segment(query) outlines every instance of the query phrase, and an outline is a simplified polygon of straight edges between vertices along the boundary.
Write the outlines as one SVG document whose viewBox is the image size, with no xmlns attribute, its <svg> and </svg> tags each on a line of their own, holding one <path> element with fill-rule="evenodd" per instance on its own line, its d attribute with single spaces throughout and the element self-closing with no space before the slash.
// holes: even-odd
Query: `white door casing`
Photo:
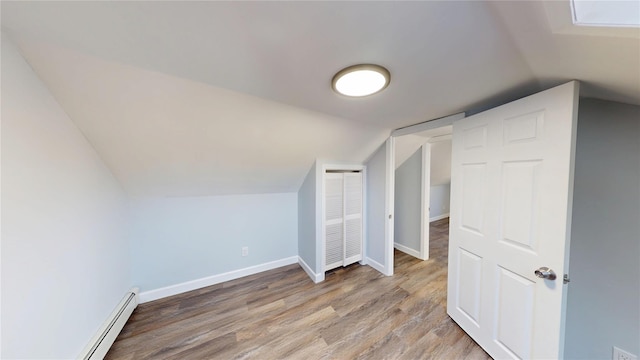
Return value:
<svg viewBox="0 0 640 360">
<path fill-rule="evenodd" d="M 564 312 L 566 301 L 566 288 L 563 284 L 563 274 L 568 273 L 568 265 L 576 126 L 579 83 L 574 81 L 455 122 L 453 134 L 450 234 L 447 313 L 494 358 L 522 358 L 551 359 L 562 358 L 564 338 Z M 551 268 L 558 277 L 554 281 L 536 277 L 533 271 L 544 266 Z"/>
<path fill-rule="evenodd" d="M 430 221 L 429 223 L 430 215 L 430 200 L 431 156 L 431 146 L 428 142 L 421 146 L 422 154 L 421 190 L 421 212 L 420 227 L 421 225 L 420 234 L 421 232 L 420 241 L 420 259 L 425 260 L 429 260 L 429 233 Z"/>
</svg>

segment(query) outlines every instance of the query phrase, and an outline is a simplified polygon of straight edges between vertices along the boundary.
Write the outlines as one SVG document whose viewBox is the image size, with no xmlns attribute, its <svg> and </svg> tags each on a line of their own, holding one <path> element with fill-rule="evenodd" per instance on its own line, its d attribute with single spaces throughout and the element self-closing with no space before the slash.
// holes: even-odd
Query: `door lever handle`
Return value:
<svg viewBox="0 0 640 360">
<path fill-rule="evenodd" d="M 540 268 L 534 271 L 534 273 L 537 277 L 546 279 L 551 280 L 555 280 L 557 276 L 553 270 L 547 267 L 540 267 Z"/>
</svg>

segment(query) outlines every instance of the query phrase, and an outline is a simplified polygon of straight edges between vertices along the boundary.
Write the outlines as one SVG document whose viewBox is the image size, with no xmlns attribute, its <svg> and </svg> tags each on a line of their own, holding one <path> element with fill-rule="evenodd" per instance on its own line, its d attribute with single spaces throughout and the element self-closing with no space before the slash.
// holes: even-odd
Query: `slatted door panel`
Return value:
<svg viewBox="0 0 640 360">
<path fill-rule="evenodd" d="M 343 181 L 343 175 L 340 173 L 326 173 L 325 176 L 325 271 L 343 265 L 344 243 L 344 206 L 343 192 L 344 188 Z"/>
<path fill-rule="evenodd" d="M 362 188 L 362 173 L 344 173 L 344 204 L 345 210 L 344 214 L 345 224 L 345 242 L 344 265 L 348 265 L 358 261 L 362 260 L 362 205 L 363 201 Z"/>
</svg>

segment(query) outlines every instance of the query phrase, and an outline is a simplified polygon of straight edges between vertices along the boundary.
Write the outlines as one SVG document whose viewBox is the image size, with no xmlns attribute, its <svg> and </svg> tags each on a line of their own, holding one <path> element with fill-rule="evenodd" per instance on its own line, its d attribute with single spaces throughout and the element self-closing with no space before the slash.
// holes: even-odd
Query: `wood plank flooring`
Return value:
<svg viewBox="0 0 640 360">
<path fill-rule="evenodd" d="M 298 265 L 292 265 L 167 298 L 139 305 L 107 355 L 105 359 L 491 359 L 488 355 L 446 315 L 448 218 L 431 224 L 430 260 L 422 261 L 400 252 L 395 251 L 395 276 L 386 277 L 369 267 L 356 264 L 327 273 L 326 281 L 315 285 Z"/>
</svg>

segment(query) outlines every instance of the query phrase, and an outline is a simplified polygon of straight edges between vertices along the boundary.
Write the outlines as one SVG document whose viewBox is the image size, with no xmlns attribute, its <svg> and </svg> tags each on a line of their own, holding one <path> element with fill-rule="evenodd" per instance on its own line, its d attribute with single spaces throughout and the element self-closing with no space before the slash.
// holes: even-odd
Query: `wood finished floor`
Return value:
<svg viewBox="0 0 640 360">
<path fill-rule="evenodd" d="M 386 277 L 369 267 L 356 264 L 327 273 L 326 280 L 320 284 L 314 284 L 297 264 L 281 268 L 140 305 L 135 311 L 107 355 L 106 359 L 468 359 L 491 359 L 488 355 L 446 315 L 448 218 L 431 224 L 430 260 L 422 261 L 400 252 L 395 251 L 395 276 Z"/>
</svg>

